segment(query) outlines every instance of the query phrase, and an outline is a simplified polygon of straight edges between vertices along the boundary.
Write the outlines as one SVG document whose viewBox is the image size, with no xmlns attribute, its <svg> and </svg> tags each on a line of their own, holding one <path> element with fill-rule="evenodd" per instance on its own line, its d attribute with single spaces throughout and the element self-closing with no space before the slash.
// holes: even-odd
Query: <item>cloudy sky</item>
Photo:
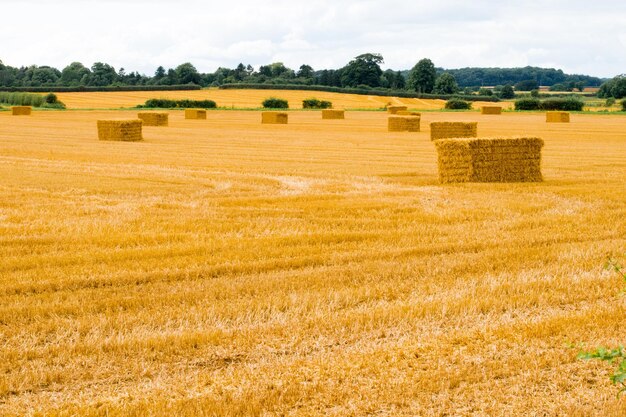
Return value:
<svg viewBox="0 0 626 417">
<path fill-rule="evenodd" d="M 383 1 L 363 0 L 254 0 L 211 1 L 191 0 L 0 0 L 0 12 L 3 18 L 0 45 L 0 60 L 11 66 L 50 65 L 61 69 L 74 60 L 89 66 L 96 61 L 109 63 L 115 67 L 150 74 L 160 65 L 168 68 L 190 61 L 202 72 L 211 72 L 221 66 L 234 68 L 239 62 L 255 66 L 279 61 L 295 69 L 305 62 L 317 69 L 341 67 L 356 55 L 367 52 L 381 53 L 385 59 L 384 68 L 409 69 L 421 58 L 428 57 L 438 66 L 449 68 L 472 66 L 511 67 L 528 65 L 561 68 L 566 72 L 609 77 L 626 72 L 626 2 L 622 0 L 583 1 L 579 0 L 387 0 Z"/>
</svg>

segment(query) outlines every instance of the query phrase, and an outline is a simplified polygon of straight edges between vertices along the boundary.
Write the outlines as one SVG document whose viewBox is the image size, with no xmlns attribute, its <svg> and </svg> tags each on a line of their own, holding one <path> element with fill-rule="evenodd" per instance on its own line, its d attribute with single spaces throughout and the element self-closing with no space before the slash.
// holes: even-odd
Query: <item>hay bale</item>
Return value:
<svg viewBox="0 0 626 417">
<path fill-rule="evenodd" d="M 185 109 L 185 119 L 206 119 L 207 117 L 207 111 L 204 109 Z"/>
<path fill-rule="evenodd" d="M 481 114 L 488 115 L 500 115 L 502 111 L 502 107 L 498 106 L 483 106 L 481 109 Z"/>
<path fill-rule="evenodd" d="M 30 106 L 13 106 L 11 107 L 12 115 L 16 116 L 17 115 L 31 115 L 32 107 Z"/>
<path fill-rule="evenodd" d="M 543 180 L 541 172 L 541 150 L 544 143 L 542 139 L 535 137 L 519 137 L 515 138 L 463 138 L 441 139 L 434 142 L 438 152 L 438 158 L 439 178 L 441 183 L 466 182 L 539 182 Z"/>
<path fill-rule="evenodd" d="M 98 134 L 99 140 L 116 141 L 142 141 L 142 120 L 138 119 L 131 119 L 129 120 L 98 120 L 97 122 Z"/>
<path fill-rule="evenodd" d="M 345 114 L 344 110 L 329 109 L 326 109 L 322 110 L 322 119 L 334 119 L 336 120 L 341 119 L 345 119 Z"/>
<path fill-rule="evenodd" d="M 168 126 L 169 114 L 165 112 L 138 112 L 138 118 L 143 121 L 143 126 Z"/>
<path fill-rule="evenodd" d="M 570 115 L 568 112 L 556 111 L 549 111 L 547 112 L 546 113 L 546 122 L 549 123 L 569 123 L 570 121 Z"/>
<path fill-rule="evenodd" d="M 275 112 L 270 111 L 266 112 L 262 112 L 262 124 L 288 124 L 288 113 L 284 112 Z"/>
<path fill-rule="evenodd" d="M 412 132 L 420 132 L 420 124 L 421 118 L 416 116 L 388 116 L 388 132 L 401 132 L 405 131 Z"/>
<path fill-rule="evenodd" d="M 420 116 L 421 118 L 421 113 L 417 112 L 410 111 L 406 110 L 401 110 L 396 112 L 396 115 L 401 116 Z"/>
<path fill-rule="evenodd" d="M 390 114 L 397 114 L 398 111 L 407 111 L 408 107 L 406 106 L 388 106 L 387 108 L 387 112 Z"/>
<path fill-rule="evenodd" d="M 430 124 L 431 134 L 431 140 L 451 138 L 473 138 L 477 137 L 477 122 L 433 122 Z"/>
</svg>

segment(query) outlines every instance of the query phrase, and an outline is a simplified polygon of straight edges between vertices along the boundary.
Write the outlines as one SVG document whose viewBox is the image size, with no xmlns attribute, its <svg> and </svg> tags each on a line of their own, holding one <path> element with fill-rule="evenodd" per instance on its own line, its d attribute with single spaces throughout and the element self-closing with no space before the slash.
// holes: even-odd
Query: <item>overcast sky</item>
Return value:
<svg viewBox="0 0 626 417">
<path fill-rule="evenodd" d="M 202 72 L 212 72 L 220 66 L 233 68 L 240 62 L 256 67 L 273 62 L 282 62 L 294 69 L 305 63 L 317 69 L 341 67 L 356 55 L 367 52 L 380 53 L 385 59 L 384 68 L 409 69 L 421 58 L 430 58 L 438 67 L 455 68 L 471 66 L 501 67 L 534 66 L 562 68 L 565 72 L 609 77 L 626 72 L 626 0 L 525 0 L 390 0 L 380 1 L 358 0 L 234 0 L 230 1 L 170 0 L 0 0 L 2 23 L 0 43 L 0 60 L 11 66 L 50 65 L 60 69 L 76 60 L 90 67 L 96 61 L 151 75 L 159 65 L 169 68 L 190 61 Z"/>
</svg>

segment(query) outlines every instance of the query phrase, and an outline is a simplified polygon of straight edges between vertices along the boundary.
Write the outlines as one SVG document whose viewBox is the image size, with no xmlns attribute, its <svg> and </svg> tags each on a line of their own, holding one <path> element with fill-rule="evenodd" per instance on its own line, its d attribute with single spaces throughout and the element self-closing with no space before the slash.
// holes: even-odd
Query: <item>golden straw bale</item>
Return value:
<svg viewBox="0 0 626 417">
<path fill-rule="evenodd" d="M 12 115 L 31 115 L 32 106 L 13 106 L 11 107 Z"/>
<path fill-rule="evenodd" d="M 406 106 L 388 106 L 387 108 L 387 112 L 390 114 L 397 114 L 398 111 L 407 111 L 408 107 Z"/>
<path fill-rule="evenodd" d="M 420 132 L 420 124 L 421 118 L 416 116 L 388 116 L 388 132 L 399 132 L 403 131 L 416 132 Z"/>
<path fill-rule="evenodd" d="M 130 119 L 128 120 L 98 120 L 97 122 L 98 134 L 99 140 L 116 141 L 142 141 L 142 120 L 138 119 Z"/>
<path fill-rule="evenodd" d="M 492 115 L 500 115 L 502 111 L 502 107 L 498 106 L 483 106 L 481 109 L 481 114 Z"/>
<path fill-rule="evenodd" d="M 401 111 L 397 111 L 395 114 L 399 116 L 420 116 L 421 118 L 421 113 L 417 112 L 410 111 L 404 110 L 399 110 Z"/>
<path fill-rule="evenodd" d="M 547 112 L 546 113 L 546 122 L 551 123 L 569 123 L 570 121 L 570 115 L 568 112 L 556 111 L 549 111 Z"/>
<path fill-rule="evenodd" d="M 262 112 L 262 124 L 288 124 L 288 113 L 282 112 L 275 112 L 270 111 L 266 112 Z"/>
<path fill-rule="evenodd" d="M 168 126 L 169 114 L 165 112 L 140 112 L 137 117 L 142 120 L 144 126 Z"/>
<path fill-rule="evenodd" d="M 185 119 L 206 119 L 207 117 L 207 111 L 204 109 L 185 109 Z"/>
<path fill-rule="evenodd" d="M 322 119 L 345 119 L 345 114 L 344 110 L 334 109 L 323 109 L 322 112 Z"/>
<path fill-rule="evenodd" d="M 451 138 L 464 138 L 468 137 L 473 138 L 477 137 L 477 122 L 433 122 L 430 124 L 431 132 L 431 140 Z"/>
<path fill-rule="evenodd" d="M 516 137 L 514 138 L 462 138 L 442 139 L 434 141 L 438 154 L 439 179 L 441 183 L 464 182 L 539 182 L 543 180 L 541 169 L 541 150 L 544 143 L 542 139 L 535 137 Z"/>
</svg>

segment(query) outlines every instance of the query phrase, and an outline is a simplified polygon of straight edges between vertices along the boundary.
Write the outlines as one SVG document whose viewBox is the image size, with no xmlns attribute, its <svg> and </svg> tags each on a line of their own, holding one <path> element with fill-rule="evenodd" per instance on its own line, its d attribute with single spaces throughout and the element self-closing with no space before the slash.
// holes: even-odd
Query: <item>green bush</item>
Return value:
<svg viewBox="0 0 626 417">
<path fill-rule="evenodd" d="M 146 101 L 144 105 L 137 107 L 154 108 L 217 108 L 215 101 L 211 100 L 187 100 L 189 99 L 179 100 L 164 99 L 150 99 Z"/>
<path fill-rule="evenodd" d="M 281 109 L 285 109 L 289 108 L 288 101 L 284 99 L 273 97 L 272 97 L 265 99 L 262 103 L 263 107 L 266 108 Z"/>
<path fill-rule="evenodd" d="M 319 100 L 315 98 L 310 98 L 303 100 L 303 108 L 306 109 L 325 109 L 332 108 L 332 102 L 328 101 Z"/>
<path fill-rule="evenodd" d="M 560 98 L 548 99 L 541 102 L 541 110 L 549 110 L 572 111 L 583 111 L 584 102 L 574 97 L 569 98 Z"/>
<path fill-rule="evenodd" d="M 460 109 L 467 110 L 472 108 L 472 104 L 469 102 L 461 99 L 455 98 L 452 99 L 448 100 L 445 105 L 446 110 L 447 109 Z"/>
<path fill-rule="evenodd" d="M 515 101 L 515 110 L 539 110 L 541 106 L 541 103 L 539 99 L 535 98 L 522 98 Z"/>
<path fill-rule="evenodd" d="M 626 111 L 626 99 L 625 99 L 621 101 L 622 109 L 622 111 Z"/>
</svg>

